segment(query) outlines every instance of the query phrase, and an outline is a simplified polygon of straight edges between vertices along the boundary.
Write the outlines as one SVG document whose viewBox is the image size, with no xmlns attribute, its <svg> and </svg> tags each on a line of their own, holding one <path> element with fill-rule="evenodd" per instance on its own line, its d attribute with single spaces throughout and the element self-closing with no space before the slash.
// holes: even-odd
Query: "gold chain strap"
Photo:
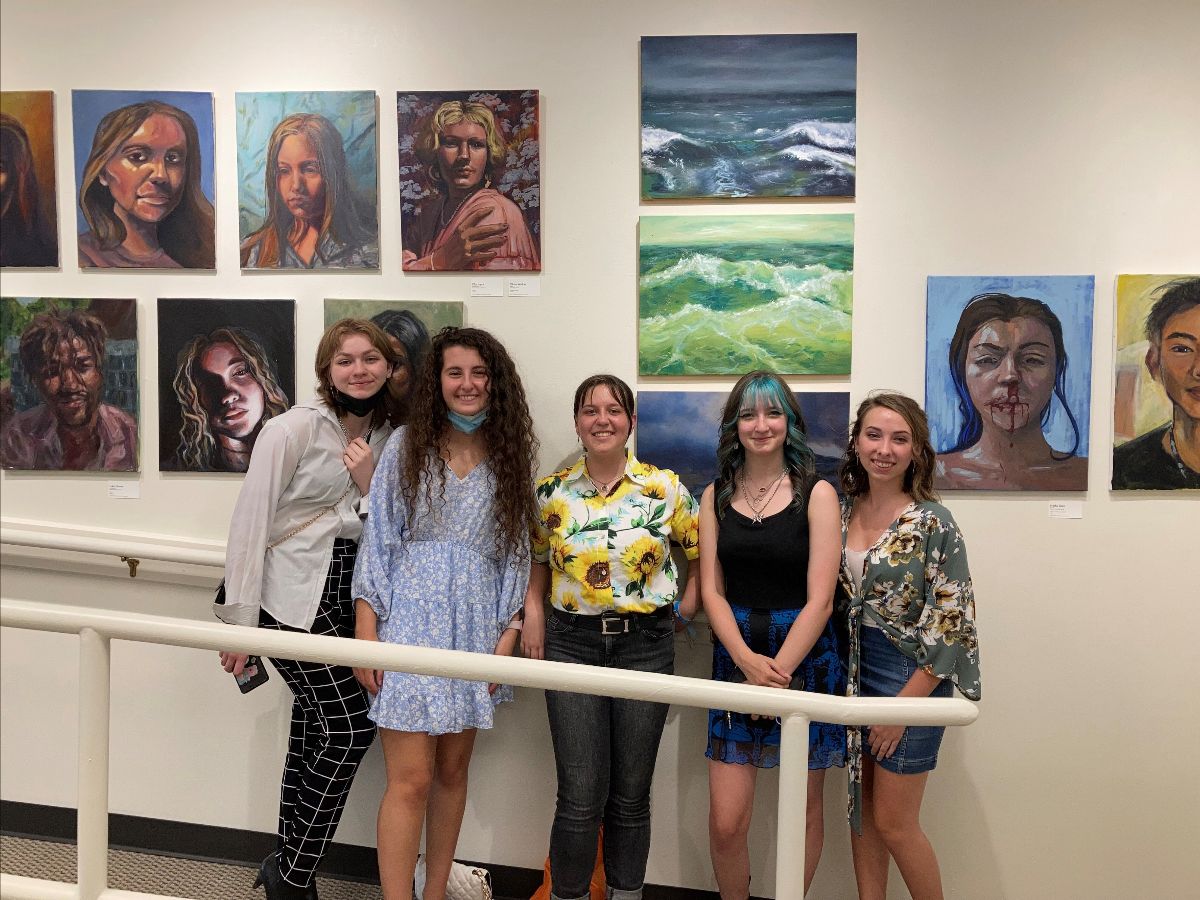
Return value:
<svg viewBox="0 0 1200 900">
<path fill-rule="evenodd" d="M 297 535 L 309 527 L 326 514 L 334 510 L 350 492 L 353 481 L 351 481 L 351 486 L 348 486 L 341 496 L 332 504 L 324 508 L 315 515 L 280 538 L 267 546 L 266 550 L 271 550 Z"/>
</svg>

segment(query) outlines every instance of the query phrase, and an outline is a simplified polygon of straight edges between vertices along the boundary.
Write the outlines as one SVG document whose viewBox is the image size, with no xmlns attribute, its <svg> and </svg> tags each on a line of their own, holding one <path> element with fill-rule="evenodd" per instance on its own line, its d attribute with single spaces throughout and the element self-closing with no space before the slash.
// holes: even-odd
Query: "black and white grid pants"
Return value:
<svg viewBox="0 0 1200 900">
<path fill-rule="evenodd" d="M 357 767 L 376 736 L 375 724 L 368 718 L 369 698 L 348 667 L 274 658 L 269 659 L 294 694 L 289 742 L 283 770 L 279 816 L 278 865 L 285 882 L 307 888 L 336 831 Z M 354 541 L 337 538 L 321 601 L 310 634 L 354 637 L 354 610 L 351 583 L 357 547 Z M 279 623 L 265 611 L 260 613 L 260 627 L 289 631 L 301 631 Z"/>
</svg>

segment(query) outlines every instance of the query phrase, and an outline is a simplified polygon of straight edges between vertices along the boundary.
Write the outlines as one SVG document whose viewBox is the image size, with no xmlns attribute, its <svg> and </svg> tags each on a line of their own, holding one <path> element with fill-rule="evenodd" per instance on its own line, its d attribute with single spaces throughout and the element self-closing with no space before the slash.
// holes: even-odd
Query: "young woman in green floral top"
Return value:
<svg viewBox="0 0 1200 900">
<path fill-rule="evenodd" d="M 963 539 L 949 511 L 936 502 L 931 482 L 935 459 L 925 414 L 912 399 L 897 393 L 875 393 L 860 404 L 842 467 L 844 560 L 839 582 L 850 598 L 848 690 L 849 696 L 947 696 L 953 685 L 969 699 L 979 699 L 980 689 L 973 592 Z M 889 857 L 895 860 L 911 896 L 917 900 L 943 897 L 937 859 L 918 819 L 928 773 L 935 768 L 943 727 L 878 726 L 849 729 L 850 809 L 854 865 L 860 900 L 882 900 L 886 897 Z"/>
<path fill-rule="evenodd" d="M 587 378 L 576 391 L 574 402 L 575 427 L 586 454 L 575 465 L 540 481 L 536 492 L 539 510 L 523 635 L 525 653 L 534 658 L 668 674 L 674 672 L 673 605 L 678 594 L 677 615 L 690 619 L 698 608 L 697 566 L 689 566 L 685 584 L 669 552 L 669 542 L 680 544 L 691 561 L 698 556 L 698 507 L 675 473 L 639 462 L 624 449 L 636 421 L 633 392 L 623 381 L 609 374 Z M 550 841 L 551 896 L 556 900 L 587 900 L 600 824 L 604 822 L 604 865 L 610 900 L 640 900 L 650 844 L 650 786 L 668 705 L 556 691 L 545 692 L 558 779 L 557 805 Z M 551 606 L 547 617 L 543 605 L 548 591 Z"/>
</svg>

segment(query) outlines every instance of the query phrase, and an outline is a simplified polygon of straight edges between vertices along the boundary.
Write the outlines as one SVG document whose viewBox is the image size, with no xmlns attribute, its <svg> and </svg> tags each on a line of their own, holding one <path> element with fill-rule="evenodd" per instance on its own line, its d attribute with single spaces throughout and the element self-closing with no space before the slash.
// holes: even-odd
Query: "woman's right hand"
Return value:
<svg viewBox="0 0 1200 900">
<path fill-rule="evenodd" d="M 749 652 L 740 659 L 735 661 L 738 667 L 746 677 L 745 683 L 757 686 L 786 688 L 790 685 L 791 679 L 790 674 L 784 672 L 771 657 L 751 652 Z"/>
<path fill-rule="evenodd" d="M 356 679 L 365 690 L 372 696 L 377 695 L 382 686 L 384 673 L 382 669 L 360 668 L 354 667 L 353 672 Z M 357 639 L 378 641 L 378 638 L 368 637 L 361 635 L 356 635 Z"/>
<path fill-rule="evenodd" d="M 536 603 L 526 603 L 524 621 L 521 636 L 522 651 L 527 658 L 534 659 L 544 659 L 545 625 L 545 614 L 543 605 L 540 601 Z"/>
<path fill-rule="evenodd" d="M 250 654 L 242 653 L 236 653 L 225 651 L 220 651 L 219 655 L 221 664 L 225 671 L 232 674 L 236 677 L 241 675 Z"/>
<path fill-rule="evenodd" d="M 501 222 L 485 225 L 478 224 L 495 211 L 494 206 L 488 205 L 479 208 L 466 215 L 458 226 L 448 234 L 445 242 L 429 256 L 435 271 L 449 271 L 469 269 L 489 262 L 498 255 L 498 249 L 505 244 L 509 227 L 507 223 Z"/>
</svg>

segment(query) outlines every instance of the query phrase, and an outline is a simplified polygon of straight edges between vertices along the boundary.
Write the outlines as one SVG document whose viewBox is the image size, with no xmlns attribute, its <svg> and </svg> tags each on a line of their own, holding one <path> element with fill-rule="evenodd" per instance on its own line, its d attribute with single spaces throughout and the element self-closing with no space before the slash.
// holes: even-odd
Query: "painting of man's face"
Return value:
<svg viewBox="0 0 1200 900">
<path fill-rule="evenodd" d="M 1147 356 L 1147 365 L 1153 377 L 1161 383 L 1171 403 L 1191 419 L 1200 422 L 1200 305 L 1175 314 L 1164 323 L 1158 344 L 1152 344 Z"/>
<path fill-rule="evenodd" d="M 65 339 L 47 356 L 44 368 L 36 376 L 36 386 L 59 423 L 68 427 L 79 427 L 89 422 L 94 417 L 101 398 L 104 380 L 100 362 L 86 342 L 77 335 L 72 335 L 69 340 Z"/>
</svg>

